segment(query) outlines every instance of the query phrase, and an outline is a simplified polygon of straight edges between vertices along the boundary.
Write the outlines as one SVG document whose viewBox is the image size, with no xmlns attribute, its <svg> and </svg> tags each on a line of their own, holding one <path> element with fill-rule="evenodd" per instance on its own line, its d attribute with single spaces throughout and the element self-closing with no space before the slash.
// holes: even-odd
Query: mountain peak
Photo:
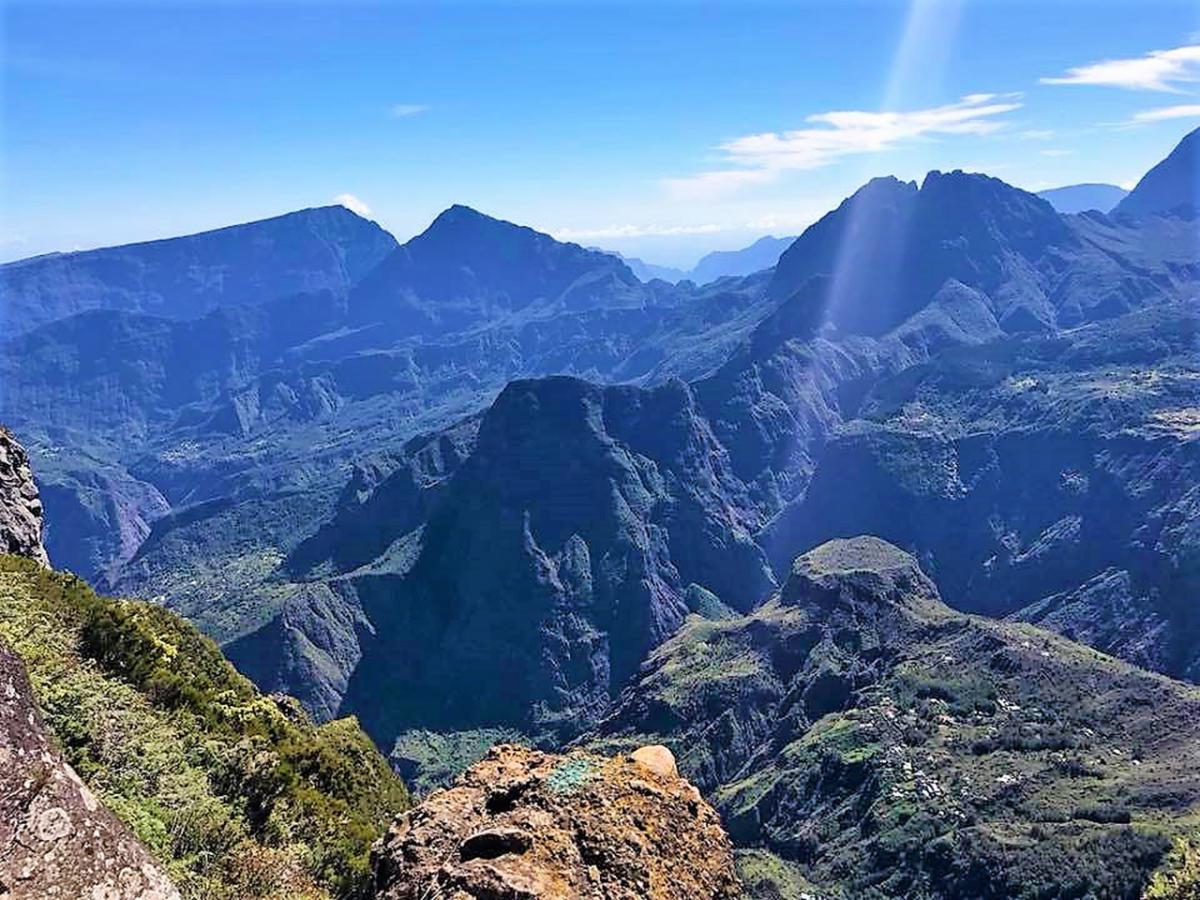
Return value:
<svg viewBox="0 0 1200 900">
<path fill-rule="evenodd" d="M 781 601 L 787 605 L 814 604 L 823 608 L 898 607 L 912 610 L 942 607 L 936 587 L 921 570 L 915 558 L 894 545 L 874 536 L 864 535 L 845 539 L 831 540 L 803 554 L 794 561 L 790 576 L 781 593 Z"/>
<path fill-rule="evenodd" d="M 1195 217 L 1200 209 L 1200 127 L 1185 136 L 1165 159 L 1156 165 L 1138 182 L 1133 191 L 1116 206 L 1114 213 L 1137 218 L 1152 215 L 1177 215 L 1187 218 Z"/>
<path fill-rule="evenodd" d="M 533 229 L 485 214 L 469 206 L 461 204 L 454 204 L 439 213 L 425 231 L 412 241 L 436 239 L 458 240 L 469 237 L 477 237 L 485 234 L 518 236 L 523 235 L 530 239 L 554 240 L 551 237 Z"/>
</svg>

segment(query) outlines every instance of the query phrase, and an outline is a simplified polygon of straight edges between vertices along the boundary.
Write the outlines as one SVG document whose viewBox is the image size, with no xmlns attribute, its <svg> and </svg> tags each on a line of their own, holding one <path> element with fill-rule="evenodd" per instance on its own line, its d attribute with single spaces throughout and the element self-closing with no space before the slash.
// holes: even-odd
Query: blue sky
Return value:
<svg viewBox="0 0 1200 900">
<path fill-rule="evenodd" d="M 1145 0 L 1124 3 L 1002 0 L 992 2 L 586 3 L 159 3 L 4 3 L 0 259 L 168 236 L 332 202 L 360 205 L 402 240 L 421 230 L 442 208 L 457 202 L 570 239 L 673 264 L 689 264 L 707 249 L 742 246 L 763 233 L 796 233 L 873 174 L 920 178 L 929 168 L 983 170 L 1029 190 L 1083 181 L 1132 182 L 1200 121 L 1200 4 Z"/>
</svg>

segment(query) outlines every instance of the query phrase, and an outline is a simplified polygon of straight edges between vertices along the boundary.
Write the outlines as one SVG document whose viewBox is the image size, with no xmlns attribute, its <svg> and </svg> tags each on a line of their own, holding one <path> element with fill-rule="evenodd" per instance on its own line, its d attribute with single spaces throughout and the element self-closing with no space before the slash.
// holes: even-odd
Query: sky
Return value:
<svg viewBox="0 0 1200 900">
<path fill-rule="evenodd" d="M 1200 122 L 1200 3 L 1163 0 L 954 0 L 787 2 L 392 2 L 28 3 L 0 0 L 0 259 L 155 239 L 337 202 L 374 219 L 403 241 L 422 230 L 443 209 L 455 202 L 571 240 L 685 268 L 710 249 L 742 247 L 763 234 L 796 234 L 873 175 L 919 180 L 929 169 L 983 171 L 1029 190 L 1092 181 L 1131 185 Z"/>
</svg>

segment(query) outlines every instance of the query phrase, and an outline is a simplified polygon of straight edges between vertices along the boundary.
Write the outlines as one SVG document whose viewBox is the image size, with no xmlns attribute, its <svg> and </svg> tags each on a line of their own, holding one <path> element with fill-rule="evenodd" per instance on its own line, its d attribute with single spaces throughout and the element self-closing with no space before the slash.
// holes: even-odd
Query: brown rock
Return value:
<svg viewBox="0 0 1200 900">
<path fill-rule="evenodd" d="M 738 896 L 731 844 L 711 806 L 698 799 L 694 788 L 675 773 L 674 759 L 665 748 L 652 748 L 647 761 L 626 757 L 605 758 L 581 752 L 557 755 L 501 744 L 459 778 L 451 788 L 434 794 L 398 819 L 373 851 L 377 896 L 383 900 L 420 900 L 438 896 L 455 900 L 730 900 Z"/>
<path fill-rule="evenodd" d="M 633 760 L 663 777 L 673 777 L 678 775 L 675 757 L 669 749 L 662 745 L 648 745 L 638 749 L 630 755 Z"/>
<path fill-rule="evenodd" d="M 123 823 L 105 809 L 54 748 L 32 699 L 32 690 L 20 660 L 0 642 L 0 897 L 4 900 L 40 900 L 55 897 L 89 900 L 179 900 L 178 892 Z"/>
</svg>

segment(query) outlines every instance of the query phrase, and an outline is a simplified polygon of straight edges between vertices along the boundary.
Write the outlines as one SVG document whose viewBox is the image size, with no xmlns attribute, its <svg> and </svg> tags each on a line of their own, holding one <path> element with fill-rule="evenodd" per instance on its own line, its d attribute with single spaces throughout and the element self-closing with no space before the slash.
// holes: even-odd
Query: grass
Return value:
<svg viewBox="0 0 1200 900">
<path fill-rule="evenodd" d="M 0 634 L 25 660 L 40 705 L 67 758 L 114 813 L 127 822 L 190 900 L 358 898 L 369 895 L 369 848 L 395 814 L 409 806 L 408 792 L 352 718 L 315 726 L 292 700 L 265 697 L 231 667 L 210 640 L 166 610 L 153 605 L 102 598 L 75 577 L 43 570 L 26 560 L 0 556 Z"/>
</svg>

